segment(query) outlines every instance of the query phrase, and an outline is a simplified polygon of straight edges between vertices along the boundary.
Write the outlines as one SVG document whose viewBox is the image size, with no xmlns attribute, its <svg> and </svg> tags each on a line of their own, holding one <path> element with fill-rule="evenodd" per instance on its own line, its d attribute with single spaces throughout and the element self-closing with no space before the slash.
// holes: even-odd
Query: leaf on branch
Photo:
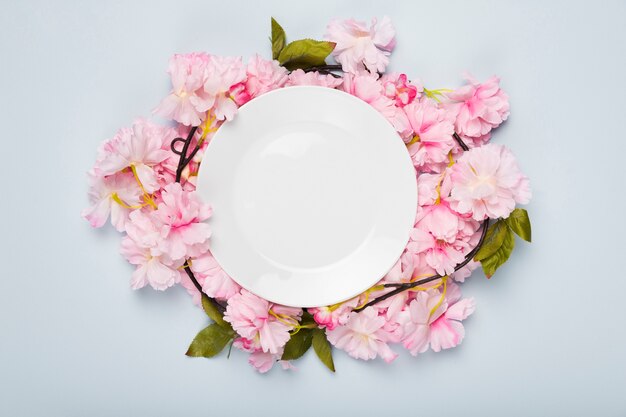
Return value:
<svg viewBox="0 0 626 417">
<path fill-rule="evenodd" d="M 531 225 L 527 211 L 525 209 L 517 208 L 512 212 L 506 220 L 507 225 L 521 238 L 527 242 L 531 242 Z"/>
<path fill-rule="evenodd" d="M 286 35 L 284 30 L 272 16 L 271 21 L 271 32 L 272 54 L 272 59 L 278 59 L 280 53 L 283 49 L 285 45 L 286 41 Z"/>
<path fill-rule="evenodd" d="M 325 60 L 335 47 L 335 43 L 324 41 L 318 41 L 310 39 L 302 39 L 290 43 L 283 48 L 278 57 L 278 62 L 289 70 L 302 69 L 306 69 L 311 67 L 325 64 Z"/>
<path fill-rule="evenodd" d="M 312 331 L 308 329 L 301 329 L 293 334 L 289 340 L 286 344 L 284 350 L 281 360 L 294 360 L 298 359 L 311 347 L 312 341 Z"/>
<path fill-rule="evenodd" d="M 322 362 L 330 371 L 335 372 L 335 368 L 333 359 L 332 354 L 332 347 L 327 339 L 324 329 L 317 328 L 312 330 L 312 345 L 314 350 L 318 357 Z"/>
<path fill-rule="evenodd" d="M 231 325 L 223 319 L 223 315 L 218 309 L 214 301 L 209 298 L 206 294 L 202 293 L 201 301 L 202 307 L 206 314 L 217 324 L 222 327 L 232 330 Z"/>
<path fill-rule="evenodd" d="M 212 357 L 220 353 L 228 343 L 230 341 L 234 338 L 235 334 L 232 330 L 224 328 L 215 323 L 213 323 L 198 333 L 187 350 L 186 355 L 193 357 Z"/>
<path fill-rule="evenodd" d="M 500 219 L 488 228 L 485 238 L 480 248 L 473 259 L 476 261 L 480 261 L 487 258 L 495 253 L 502 245 L 506 235 L 509 231 L 507 226 L 504 220 Z"/>
<path fill-rule="evenodd" d="M 515 241 L 514 235 L 510 228 L 505 225 L 503 228 L 505 231 L 501 246 L 492 254 L 484 259 L 480 260 L 482 267 L 487 278 L 491 278 L 497 269 L 507 261 L 514 249 Z"/>
</svg>

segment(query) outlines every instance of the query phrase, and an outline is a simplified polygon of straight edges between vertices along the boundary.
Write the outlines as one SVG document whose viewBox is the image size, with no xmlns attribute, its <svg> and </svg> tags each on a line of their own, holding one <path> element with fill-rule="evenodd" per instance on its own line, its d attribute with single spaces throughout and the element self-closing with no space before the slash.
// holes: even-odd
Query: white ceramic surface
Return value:
<svg viewBox="0 0 626 417">
<path fill-rule="evenodd" d="M 230 276 L 246 289 L 268 300 L 285 305 L 308 307 L 334 304 L 357 295 L 377 282 L 396 262 L 407 242 L 416 212 L 417 194 L 415 172 L 403 141 L 383 116 L 363 101 L 343 92 L 325 87 L 287 87 L 262 95 L 243 106 L 233 121 L 223 125 L 213 138 L 204 156 L 198 179 L 198 190 L 203 200 L 212 204 L 215 213 L 209 222 L 212 227 L 212 252 L 218 262 Z"/>
</svg>

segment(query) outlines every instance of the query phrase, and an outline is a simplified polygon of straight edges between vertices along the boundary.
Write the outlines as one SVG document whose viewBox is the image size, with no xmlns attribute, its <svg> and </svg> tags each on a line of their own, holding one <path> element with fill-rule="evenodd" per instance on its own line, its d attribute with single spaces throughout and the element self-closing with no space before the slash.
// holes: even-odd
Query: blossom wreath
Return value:
<svg viewBox="0 0 626 417">
<path fill-rule="evenodd" d="M 181 283 L 214 322 L 197 334 L 186 355 L 212 358 L 229 345 L 249 353 L 249 363 L 263 373 L 279 362 L 285 368 L 292 367 L 290 361 L 300 358 L 311 346 L 327 368 L 334 371 L 332 346 L 358 359 L 369 360 L 379 356 L 389 363 L 397 357 L 388 344 L 402 344 L 413 356 L 430 349 L 436 352 L 457 346 L 465 336 L 462 321 L 474 311 L 474 299 L 462 299 L 459 286 L 480 264 L 488 278 L 508 259 L 515 245 L 514 233 L 530 243 L 531 231 L 527 211 L 514 206 L 527 203 L 531 196 L 528 178 L 522 174 L 511 152 L 503 146 L 489 143 L 492 130 L 501 124 L 509 115 L 508 97 L 500 88 L 496 76 L 483 83 L 467 76 L 467 84 L 455 90 L 427 90 L 419 81 L 409 81 L 405 74 L 385 73 L 395 41 L 395 30 L 387 17 L 368 24 L 352 20 L 331 20 L 324 42 L 305 38 L 287 44 L 284 29 L 272 18 L 272 61 L 255 55 L 245 67 L 241 59 L 197 53 L 172 56 L 169 67 L 173 89 L 154 112 L 177 123 L 175 127 L 159 126 L 142 118 L 101 145 L 95 165 L 89 172 L 91 206 L 82 213 L 94 228 L 103 226 L 108 218 L 118 231 L 125 232 L 120 251 L 135 268 L 130 285 L 135 289 L 149 285 L 160 291 Z M 220 125 L 234 118 L 239 106 L 268 91 L 295 85 L 313 85 L 340 89 L 367 102 L 387 118 L 404 141 L 415 167 L 419 197 L 415 223 L 403 255 L 379 283 L 353 299 L 332 306 L 303 309 L 274 304 L 249 292 L 232 280 L 211 255 L 209 241 L 211 208 L 195 195 L 195 182 L 203 151 Z M 338 64 L 325 63 L 330 54 Z"/>
</svg>

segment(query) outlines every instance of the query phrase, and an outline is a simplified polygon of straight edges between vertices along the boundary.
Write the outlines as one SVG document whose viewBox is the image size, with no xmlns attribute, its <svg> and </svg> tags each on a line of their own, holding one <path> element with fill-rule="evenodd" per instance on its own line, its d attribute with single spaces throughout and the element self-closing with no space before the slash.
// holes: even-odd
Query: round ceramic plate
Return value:
<svg viewBox="0 0 626 417">
<path fill-rule="evenodd" d="M 202 199 L 213 206 L 211 250 L 218 263 L 240 285 L 253 293 L 270 301 L 290 306 L 309 307 L 329 305 L 351 298 L 371 287 L 385 275 L 399 258 L 407 242 L 415 217 L 417 201 L 416 175 L 404 143 L 386 119 L 368 104 L 346 93 L 328 88 L 303 86 L 279 89 L 263 95 L 242 106 L 233 121 L 224 124 L 216 133 L 206 151 L 200 168 L 197 189 Z"/>
</svg>

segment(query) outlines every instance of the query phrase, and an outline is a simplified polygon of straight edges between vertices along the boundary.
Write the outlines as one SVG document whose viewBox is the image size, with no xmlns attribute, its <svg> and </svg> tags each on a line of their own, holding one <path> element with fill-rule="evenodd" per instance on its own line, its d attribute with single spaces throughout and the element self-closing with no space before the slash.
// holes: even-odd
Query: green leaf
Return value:
<svg viewBox="0 0 626 417">
<path fill-rule="evenodd" d="M 289 70 L 304 69 L 320 65 L 324 65 L 326 57 L 331 53 L 335 46 L 335 42 L 319 41 L 308 39 L 302 39 L 290 43 L 283 48 L 278 57 L 278 61 Z"/>
<path fill-rule="evenodd" d="M 507 226 L 504 220 L 500 219 L 488 228 L 485 238 L 480 248 L 473 259 L 476 261 L 480 261 L 487 258 L 495 253 L 502 245 L 506 235 L 509 231 Z"/>
<path fill-rule="evenodd" d="M 513 211 L 506 220 L 507 225 L 521 238 L 527 242 L 531 242 L 531 225 L 527 211 L 524 209 L 518 208 Z"/>
<path fill-rule="evenodd" d="M 280 53 L 283 49 L 285 45 L 286 41 L 286 36 L 284 31 L 280 24 L 272 17 L 271 20 L 271 31 L 272 53 L 272 58 L 277 60 Z"/>
<path fill-rule="evenodd" d="M 202 293 L 201 301 L 203 309 L 208 316 L 217 324 L 222 327 L 230 329 L 232 328 L 228 322 L 224 321 L 222 313 L 218 309 L 214 301 L 210 299 L 206 294 Z"/>
<path fill-rule="evenodd" d="M 313 334 L 312 339 L 312 345 L 314 350 L 318 357 L 327 368 L 333 372 L 335 372 L 335 368 L 334 363 L 332 356 L 332 348 L 329 342 L 326 337 L 324 330 L 319 328 L 311 330 Z"/>
<path fill-rule="evenodd" d="M 487 278 L 491 278 L 497 269 L 507 261 L 514 248 L 515 240 L 513 232 L 508 227 L 504 227 L 505 232 L 502 244 L 495 252 L 488 257 L 480 261 Z"/>
<path fill-rule="evenodd" d="M 220 353 L 228 343 L 234 336 L 234 332 L 215 323 L 213 323 L 198 333 L 187 350 L 186 355 L 193 357 L 212 357 Z"/>
<path fill-rule="evenodd" d="M 311 330 L 307 329 L 301 329 L 293 334 L 289 340 L 285 345 L 283 354 L 281 358 L 283 360 L 294 360 L 298 359 L 311 347 L 312 341 L 312 334 Z"/>
</svg>

